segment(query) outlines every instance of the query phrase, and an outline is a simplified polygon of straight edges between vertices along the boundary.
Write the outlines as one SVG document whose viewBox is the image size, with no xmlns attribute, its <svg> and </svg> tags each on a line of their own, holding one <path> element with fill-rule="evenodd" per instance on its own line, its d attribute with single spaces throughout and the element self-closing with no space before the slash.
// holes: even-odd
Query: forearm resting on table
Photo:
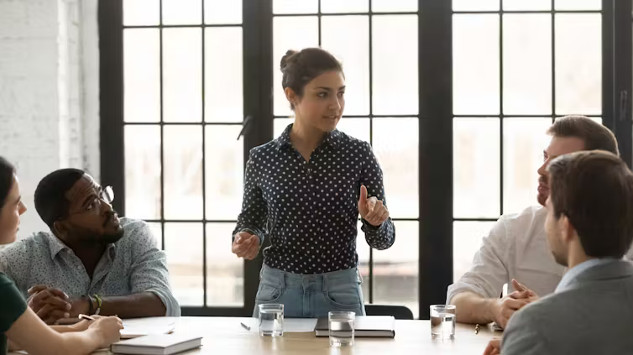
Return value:
<svg viewBox="0 0 633 355">
<path fill-rule="evenodd" d="M 53 325 L 49 327 L 59 333 L 73 332 L 78 331 L 77 329 L 71 326 L 65 325 Z M 8 340 L 8 347 L 9 351 L 17 351 L 22 350 L 18 345 L 9 339 Z"/>
<path fill-rule="evenodd" d="M 41 354 L 52 355 L 61 354 L 65 355 L 86 354 L 91 352 L 104 342 L 104 337 L 94 330 L 90 330 L 82 332 L 69 332 L 60 334 L 50 327 L 42 322 L 33 311 L 28 308 L 11 326 L 5 334 L 8 338 L 11 350 L 24 349 L 30 354 L 36 355 Z"/>
<path fill-rule="evenodd" d="M 451 304 L 456 306 L 456 317 L 458 322 L 469 323 L 478 323 L 485 324 L 494 321 L 495 318 L 493 309 L 496 299 L 485 298 L 475 293 L 466 291 L 456 294 L 450 301 Z"/>
<path fill-rule="evenodd" d="M 166 307 L 158 296 L 151 292 L 144 292 L 125 296 L 116 296 L 104 297 L 101 309 L 100 314 L 105 316 L 116 315 L 120 318 L 131 318 L 157 316 L 165 316 L 166 312 Z"/>
</svg>

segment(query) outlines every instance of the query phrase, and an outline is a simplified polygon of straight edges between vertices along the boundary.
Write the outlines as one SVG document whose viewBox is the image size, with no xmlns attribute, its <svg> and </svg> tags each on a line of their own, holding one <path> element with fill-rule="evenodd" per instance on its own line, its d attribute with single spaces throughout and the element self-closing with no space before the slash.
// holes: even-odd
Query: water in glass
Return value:
<svg viewBox="0 0 633 355">
<path fill-rule="evenodd" d="M 259 332 L 261 336 L 272 336 L 274 337 L 283 335 L 284 316 L 283 309 L 275 308 L 260 308 L 259 319 L 260 322 L 259 327 Z"/>
<path fill-rule="evenodd" d="M 330 312 L 329 317 L 329 335 L 330 345 L 336 347 L 353 345 L 354 341 L 354 326 L 355 312 Z"/>
</svg>

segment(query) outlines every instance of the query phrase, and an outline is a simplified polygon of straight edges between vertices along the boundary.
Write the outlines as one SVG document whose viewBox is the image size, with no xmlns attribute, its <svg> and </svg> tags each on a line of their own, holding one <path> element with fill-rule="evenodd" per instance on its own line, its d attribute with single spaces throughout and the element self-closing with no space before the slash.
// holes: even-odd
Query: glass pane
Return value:
<svg viewBox="0 0 633 355">
<path fill-rule="evenodd" d="M 343 1 L 339 0 L 321 0 L 321 11 L 324 13 L 339 13 L 362 12 L 367 12 L 369 8 L 369 0 L 347 0 Z"/>
<path fill-rule="evenodd" d="M 201 29 L 172 28 L 163 30 L 163 39 L 164 43 L 163 52 L 163 86 L 164 122 L 201 122 L 201 89 L 202 71 L 201 60 L 202 56 L 201 49 Z"/>
<path fill-rule="evenodd" d="M 369 293 L 369 285 L 370 281 L 369 274 L 369 264 L 370 248 L 365 239 L 364 234 L 361 229 L 363 223 L 359 220 L 357 224 L 357 228 L 358 232 L 357 237 L 357 246 L 356 250 L 358 257 L 358 268 L 362 277 L 363 281 L 361 285 L 362 290 L 364 298 L 364 304 L 370 304 Z"/>
<path fill-rule="evenodd" d="M 342 117 L 337 126 L 338 130 L 343 132 L 352 137 L 368 142 L 370 141 L 370 124 L 368 118 L 350 118 Z"/>
<path fill-rule="evenodd" d="M 202 306 L 204 298 L 203 277 L 203 236 L 202 223 L 165 223 L 165 248 L 172 292 L 181 306 Z"/>
<path fill-rule="evenodd" d="M 452 6 L 454 11 L 499 11 L 499 0 L 452 0 Z"/>
<path fill-rule="evenodd" d="M 235 226 L 235 223 L 207 223 L 207 241 L 206 245 L 207 255 L 207 304 L 212 307 L 219 306 L 243 306 L 244 282 L 243 268 L 244 264 L 243 259 L 237 258 L 231 253 L 230 244 L 231 233 Z"/>
<path fill-rule="evenodd" d="M 555 9 L 558 10 L 602 10 L 602 0 L 555 0 Z"/>
<path fill-rule="evenodd" d="M 499 15 L 493 14 L 484 15 L 453 15 L 453 106 L 454 114 L 499 114 L 499 108 L 499 19 Z"/>
<path fill-rule="evenodd" d="M 418 33 L 417 16 L 403 15 L 383 16 L 373 16 L 373 83 L 373 114 L 418 114 Z"/>
<path fill-rule="evenodd" d="M 373 118 L 373 149 L 383 172 L 386 198 L 391 218 L 418 218 L 419 212 L 418 187 L 419 183 L 418 134 L 419 130 L 417 118 Z"/>
<path fill-rule="evenodd" d="M 503 18 L 503 79 L 504 91 L 503 110 L 505 114 L 551 114 L 552 109 L 551 100 L 552 91 L 551 74 L 551 14 L 505 14 Z"/>
<path fill-rule="evenodd" d="M 202 5 L 201 0 L 162 0 L 162 14 L 163 24 L 172 25 L 201 24 L 202 19 Z"/>
<path fill-rule="evenodd" d="M 413 12 L 418 10 L 418 0 L 371 0 L 372 4 L 372 12 L 396 12 L 409 11 Z"/>
<path fill-rule="evenodd" d="M 453 282 L 457 281 L 461 276 L 471 268 L 474 255 L 478 251 L 481 246 L 482 238 L 488 234 L 495 222 L 467 222 L 457 221 L 453 223 Z"/>
<path fill-rule="evenodd" d="M 161 176 L 160 143 L 160 126 L 131 126 L 127 125 L 124 129 L 125 167 L 125 206 L 126 216 L 138 219 L 159 219 L 161 215 L 161 185 L 160 180 Z"/>
<path fill-rule="evenodd" d="M 242 28 L 207 28 L 205 35 L 205 122 L 241 122 L 243 118 L 243 69 Z"/>
<path fill-rule="evenodd" d="M 165 186 L 164 209 L 166 219 L 202 219 L 202 134 L 200 126 L 165 126 L 164 131 L 164 182 Z"/>
<path fill-rule="evenodd" d="M 551 10 L 551 6 L 552 2 L 551 0 L 503 0 L 503 10 Z"/>
<path fill-rule="evenodd" d="M 345 114 L 354 115 L 365 115 L 369 113 L 369 29 L 368 16 L 322 16 L 322 47 L 332 53 L 343 65 L 346 89 L 345 96 Z"/>
<path fill-rule="evenodd" d="M 273 122 L 274 128 L 274 137 L 276 138 L 280 136 L 289 124 L 293 123 L 295 119 L 291 118 L 275 118 Z"/>
<path fill-rule="evenodd" d="M 242 1 L 212 0 L 204 0 L 204 16 L 206 24 L 238 24 L 242 23 Z"/>
<path fill-rule="evenodd" d="M 162 228 L 161 223 L 153 222 L 147 222 L 152 233 L 155 239 L 156 239 L 157 245 L 159 249 L 163 249 L 162 240 Z"/>
<path fill-rule="evenodd" d="M 602 68 L 601 14 L 557 14 L 555 22 L 556 26 L 555 30 L 556 88 L 556 114 L 601 114 L 601 109 L 602 84 L 601 80 Z"/>
<path fill-rule="evenodd" d="M 144 25 L 159 25 L 160 15 L 159 2 L 155 0 L 123 0 L 123 22 L 125 26 Z"/>
<path fill-rule="evenodd" d="M 159 29 L 125 29 L 124 34 L 124 117 L 126 122 L 160 122 L 160 79 L 159 46 Z"/>
<path fill-rule="evenodd" d="M 453 213 L 456 218 L 495 218 L 499 216 L 500 210 L 500 143 L 499 118 L 455 118 L 453 125 L 453 170 L 454 204 Z"/>
<path fill-rule="evenodd" d="M 206 186 L 206 213 L 208 219 L 217 220 L 234 220 L 240 212 L 243 192 L 243 140 L 236 140 L 242 126 L 228 126 L 212 125 L 205 128 L 206 138 L 205 142 Z"/>
<path fill-rule="evenodd" d="M 504 123 L 503 141 L 504 147 L 504 154 L 503 158 L 504 168 L 503 174 L 504 180 L 503 192 L 504 196 L 504 213 L 519 212 L 529 206 L 538 204 L 536 199 L 538 182 L 537 169 L 543 164 L 543 150 L 547 147 L 550 137 L 545 133 L 551 124 L 551 118 L 505 118 Z"/>
<path fill-rule="evenodd" d="M 395 224 L 397 236 L 411 236 L 409 238 L 397 240 L 391 248 L 384 250 L 374 250 L 374 303 L 383 304 L 394 304 L 407 306 L 415 315 L 419 314 L 418 297 L 418 258 L 419 246 L 418 241 L 419 231 L 419 222 L 401 221 L 396 221 Z"/>
<path fill-rule="evenodd" d="M 283 14 L 316 13 L 318 12 L 318 4 L 317 0 L 299 0 L 301 1 L 293 0 L 273 0 L 273 14 Z"/>
<path fill-rule="evenodd" d="M 290 48 L 298 51 L 304 48 L 318 46 L 318 21 L 316 16 L 310 16 L 308 17 L 277 17 L 273 19 L 273 51 L 274 95 L 274 111 L 275 115 L 291 116 L 292 112 L 289 104 L 286 98 L 281 84 L 282 76 L 280 69 L 280 63 L 281 59 Z M 303 3 L 308 1 L 293 1 L 293 3 Z"/>
</svg>

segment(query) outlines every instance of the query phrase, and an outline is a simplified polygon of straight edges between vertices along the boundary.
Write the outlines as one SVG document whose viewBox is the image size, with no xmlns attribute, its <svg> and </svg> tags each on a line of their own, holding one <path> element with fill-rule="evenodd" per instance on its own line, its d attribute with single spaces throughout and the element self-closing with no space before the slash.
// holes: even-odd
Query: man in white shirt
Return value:
<svg viewBox="0 0 633 355">
<path fill-rule="evenodd" d="M 600 124 L 584 116 L 569 116 L 557 119 L 547 132 L 552 137 L 549 145 L 544 151 L 544 164 L 538 169 L 539 181 L 537 200 L 540 206 L 532 206 L 517 214 L 503 215 L 483 240 L 483 244 L 475 255 L 471 269 L 456 282 L 448 287 L 447 302 L 457 306 L 457 321 L 469 323 L 488 323 L 494 321 L 501 327 L 505 327 L 513 313 L 539 297 L 552 293 L 562 278 L 565 268 L 556 263 L 548 247 L 544 227 L 547 212 L 543 207 L 549 195 L 547 166 L 551 160 L 561 155 L 578 151 L 600 149 L 619 155 L 616 138 L 610 130 Z M 516 291 L 502 298 L 499 297 L 505 282 Z"/>
</svg>

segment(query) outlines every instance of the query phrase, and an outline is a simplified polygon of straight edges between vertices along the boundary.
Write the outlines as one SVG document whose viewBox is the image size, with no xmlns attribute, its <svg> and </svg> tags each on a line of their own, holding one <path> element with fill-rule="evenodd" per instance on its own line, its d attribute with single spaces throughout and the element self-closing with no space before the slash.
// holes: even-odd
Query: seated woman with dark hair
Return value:
<svg viewBox="0 0 633 355">
<path fill-rule="evenodd" d="M 30 354 L 85 354 L 106 346 L 119 339 L 122 326 L 121 320 L 116 317 L 98 317 L 93 322 L 84 320 L 71 326 L 57 326 L 49 327 L 28 307 L 24 299 L 11 280 L 4 273 L 0 272 L 0 355 L 5 355 L 7 351 L 7 339 L 16 346 L 26 350 Z M 0 244 L 7 244 L 15 241 L 21 215 L 27 210 L 21 199 L 18 180 L 13 166 L 5 159 L 0 156 Z"/>
</svg>

